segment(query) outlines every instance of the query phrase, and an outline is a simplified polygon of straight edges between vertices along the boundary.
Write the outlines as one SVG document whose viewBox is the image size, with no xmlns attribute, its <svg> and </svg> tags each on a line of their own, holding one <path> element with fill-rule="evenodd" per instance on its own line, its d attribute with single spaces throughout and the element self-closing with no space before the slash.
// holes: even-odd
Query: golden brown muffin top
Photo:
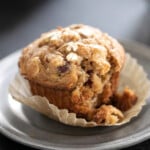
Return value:
<svg viewBox="0 0 150 150">
<path fill-rule="evenodd" d="M 19 62 L 20 73 L 25 76 L 29 80 L 34 81 L 42 85 L 55 88 L 68 89 L 72 89 L 77 86 L 81 86 L 87 83 L 92 81 L 95 89 L 100 92 L 102 89 L 101 84 L 107 75 L 116 72 L 120 72 L 121 69 L 124 63 L 124 51 L 121 45 L 114 39 L 106 34 L 95 28 L 86 25 L 78 24 L 76 25 L 72 25 L 64 28 L 60 27 L 56 29 L 46 33 L 42 34 L 40 38 L 36 40 L 24 48 L 21 56 Z"/>
</svg>

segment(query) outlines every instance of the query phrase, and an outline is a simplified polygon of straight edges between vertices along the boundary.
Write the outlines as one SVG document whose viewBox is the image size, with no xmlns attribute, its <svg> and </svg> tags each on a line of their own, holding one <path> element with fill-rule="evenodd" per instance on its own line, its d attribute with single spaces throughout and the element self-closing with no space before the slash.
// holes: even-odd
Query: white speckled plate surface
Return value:
<svg viewBox="0 0 150 150">
<path fill-rule="evenodd" d="M 53 120 L 51 120 L 28 107 L 23 105 L 16 101 L 12 100 L 8 92 L 8 86 L 17 71 L 17 63 L 20 52 L 16 52 L 3 59 L 0 63 L 0 132 L 9 137 L 17 141 L 30 146 L 35 147 L 42 149 L 59 149 L 63 150 L 69 149 L 69 150 L 73 149 L 92 150 L 98 149 L 99 150 L 120 148 L 135 144 L 144 140 L 150 138 L 150 121 L 149 117 L 150 111 L 150 97 L 147 101 L 147 105 L 143 109 L 139 116 L 133 119 L 128 123 L 122 126 L 114 127 L 106 127 L 84 128 L 67 126 Z M 150 77 L 150 48 L 140 44 L 131 42 L 124 41 L 122 43 L 127 51 L 134 57 L 138 59 L 138 61 L 144 68 L 148 74 L 149 79 Z"/>
</svg>

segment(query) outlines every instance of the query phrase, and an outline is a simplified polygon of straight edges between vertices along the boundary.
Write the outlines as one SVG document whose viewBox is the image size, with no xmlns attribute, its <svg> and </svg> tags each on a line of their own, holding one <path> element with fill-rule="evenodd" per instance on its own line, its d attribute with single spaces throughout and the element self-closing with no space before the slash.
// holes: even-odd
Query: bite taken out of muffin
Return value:
<svg viewBox="0 0 150 150">
<path fill-rule="evenodd" d="M 133 91 L 129 88 L 125 88 L 121 94 L 117 92 L 120 74 L 126 60 L 125 57 L 125 51 L 118 41 L 97 29 L 86 25 L 76 24 L 64 28 L 60 27 L 56 29 L 41 35 L 42 36 L 24 48 L 18 64 L 20 73 L 23 77 L 29 81 L 31 91 L 33 95 L 37 95 L 48 98 L 49 103 L 56 105 L 60 109 L 65 109 L 76 114 L 80 118 L 84 118 L 88 121 L 93 121 L 99 124 L 116 124 L 124 119 L 124 111 L 126 111 L 136 104 L 137 97 Z"/>
</svg>

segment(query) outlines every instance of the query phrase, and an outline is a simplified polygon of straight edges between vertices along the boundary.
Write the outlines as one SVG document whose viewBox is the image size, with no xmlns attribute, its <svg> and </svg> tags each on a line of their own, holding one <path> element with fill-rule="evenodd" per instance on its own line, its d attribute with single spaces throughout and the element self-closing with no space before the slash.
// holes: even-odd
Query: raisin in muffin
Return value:
<svg viewBox="0 0 150 150">
<path fill-rule="evenodd" d="M 36 40 L 23 49 L 23 51 L 19 61 L 19 69 L 21 74 L 29 81 L 31 89 L 33 95 L 38 95 L 46 97 L 49 101 L 51 103 L 55 105 L 61 109 L 65 108 L 72 112 L 76 113 L 78 117 L 82 117 L 90 121 L 94 121 L 98 123 L 106 122 L 112 124 L 120 121 L 123 117 L 123 113 L 118 108 L 113 105 L 113 96 L 116 92 L 119 79 L 119 75 L 124 63 L 125 59 L 125 53 L 123 47 L 114 39 L 106 34 L 95 28 L 86 25 L 79 24 L 75 25 L 72 25 L 65 28 L 59 27 L 56 29 L 46 33 L 42 34 L 40 38 Z"/>
</svg>

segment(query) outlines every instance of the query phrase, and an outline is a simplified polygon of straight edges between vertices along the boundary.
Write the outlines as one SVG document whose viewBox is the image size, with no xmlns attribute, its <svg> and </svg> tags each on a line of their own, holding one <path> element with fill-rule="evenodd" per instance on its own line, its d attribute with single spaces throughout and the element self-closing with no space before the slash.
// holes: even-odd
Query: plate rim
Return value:
<svg viewBox="0 0 150 150">
<path fill-rule="evenodd" d="M 121 140 L 114 140 L 110 142 L 105 142 L 101 144 L 96 144 L 90 146 L 92 147 L 86 147 L 87 150 L 104 150 L 123 148 L 131 146 L 134 144 L 140 143 L 139 142 L 139 141 L 141 142 L 146 140 L 146 139 L 150 138 L 150 128 L 148 128 L 144 130 L 143 131 L 130 136 L 124 138 L 124 142 L 125 141 L 123 144 L 118 142 Z M 61 147 L 63 146 L 59 144 L 59 147 L 57 144 L 57 148 L 55 144 L 52 145 L 54 146 L 49 146 L 49 145 L 47 146 L 42 144 L 36 143 L 36 144 L 29 140 L 23 139 L 25 138 L 20 138 L 20 137 L 15 135 L 10 132 L 6 131 L 8 130 L 3 129 L 1 132 L 2 134 L 11 139 L 14 141 L 18 142 L 24 145 L 29 146 L 33 148 L 43 148 L 49 150 L 49 149 L 64 150 L 68 149 L 71 150 L 77 150 L 75 149 L 83 150 L 86 148 L 84 147 L 73 147 L 75 148 L 69 147 Z M 137 140 L 137 137 L 139 137 L 138 140 L 135 141 L 135 136 Z M 37 140 L 35 139 L 35 141 L 39 141 Z M 85 145 L 81 145 L 79 146 L 83 146 Z M 109 145 L 106 144 L 110 143 L 109 144 Z M 112 146 L 111 144 L 112 142 Z M 76 146 L 75 144 L 74 146 Z M 145 134 L 146 133 L 148 134 Z M 116 144 L 118 145 L 115 145 Z"/>
</svg>

